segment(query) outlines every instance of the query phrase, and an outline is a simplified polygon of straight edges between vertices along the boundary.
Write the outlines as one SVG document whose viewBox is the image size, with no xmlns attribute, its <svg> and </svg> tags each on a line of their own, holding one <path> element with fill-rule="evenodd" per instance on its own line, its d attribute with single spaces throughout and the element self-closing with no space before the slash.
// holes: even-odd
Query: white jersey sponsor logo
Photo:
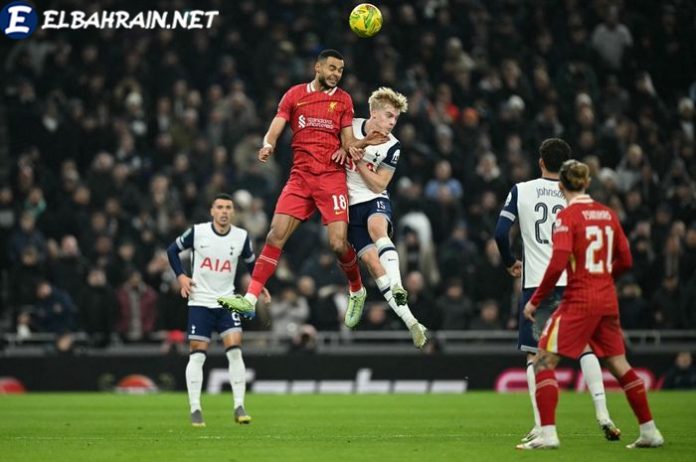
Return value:
<svg viewBox="0 0 696 462">
<path fill-rule="evenodd" d="M 191 306 L 202 306 L 212 308 L 219 307 L 216 301 L 217 297 L 234 295 L 235 288 L 234 283 L 239 258 L 243 250 L 247 235 L 245 230 L 232 226 L 229 232 L 224 236 L 216 233 L 213 229 L 211 222 L 194 225 L 192 264 L 192 278 L 195 285 L 187 303 Z"/>
</svg>

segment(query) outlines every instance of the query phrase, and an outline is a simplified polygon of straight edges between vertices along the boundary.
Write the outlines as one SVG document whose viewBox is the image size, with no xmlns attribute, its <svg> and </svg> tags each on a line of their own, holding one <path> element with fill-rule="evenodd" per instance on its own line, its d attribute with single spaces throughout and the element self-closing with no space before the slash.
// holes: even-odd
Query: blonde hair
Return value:
<svg viewBox="0 0 696 462">
<path fill-rule="evenodd" d="M 380 87 L 371 94 L 368 101 L 370 110 L 383 109 L 386 104 L 390 104 L 400 113 L 406 112 L 408 108 L 408 102 L 406 96 L 387 87 Z"/>
<path fill-rule="evenodd" d="M 563 163 L 559 172 L 560 179 L 563 185 L 568 191 L 572 191 L 574 192 L 584 190 L 589 186 L 590 180 L 590 167 L 586 164 L 572 159 Z"/>
</svg>

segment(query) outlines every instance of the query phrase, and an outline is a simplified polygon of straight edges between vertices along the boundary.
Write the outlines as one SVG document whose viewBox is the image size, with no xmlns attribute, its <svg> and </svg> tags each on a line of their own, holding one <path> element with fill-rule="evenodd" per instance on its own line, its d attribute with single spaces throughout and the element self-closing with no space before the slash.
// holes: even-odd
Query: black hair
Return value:
<svg viewBox="0 0 696 462">
<path fill-rule="evenodd" d="M 344 58 L 342 54 L 336 50 L 334 49 L 326 49 L 322 51 L 321 51 L 317 57 L 317 61 L 325 61 L 327 58 L 332 57 L 340 60 L 344 60 Z"/>
<path fill-rule="evenodd" d="M 563 140 L 559 138 L 549 138 L 542 142 L 539 149 L 539 153 L 547 170 L 552 173 L 558 173 L 563 163 L 571 158 L 572 152 L 570 146 Z"/>
<path fill-rule="evenodd" d="M 219 199 L 226 200 L 233 202 L 234 202 L 232 197 L 230 194 L 224 193 L 219 193 L 215 195 L 211 203 L 211 207 L 215 201 Z"/>
</svg>

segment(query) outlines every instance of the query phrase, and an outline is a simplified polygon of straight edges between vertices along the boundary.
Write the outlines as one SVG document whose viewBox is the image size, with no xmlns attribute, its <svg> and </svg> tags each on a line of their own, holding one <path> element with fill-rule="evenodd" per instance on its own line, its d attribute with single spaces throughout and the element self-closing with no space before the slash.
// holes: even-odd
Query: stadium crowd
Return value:
<svg viewBox="0 0 696 462">
<path fill-rule="evenodd" d="M 0 45 L 4 81 L 0 117 L 7 149 L 0 159 L 6 167 L 0 182 L 0 315 L 4 332 L 87 332 L 95 345 L 106 345 L 116 332 L 123 341 L 146 341 L 154 332 L 186 329 L 186 305 L 166 258 L 165 247 L 192 223 L 207 220 L 211 198 L 222 191 L 234 194 L 237 224 L 262 244 L 276 198 L 292 160 L 287 129 L 272 162 L 262 164 L 255 160 L 264 128 L 275 114 L 278 99 L 289 86 L 313 78 L 312 64 L 322 48 L 337 48 L 347 59 L 341 86 L 353 96 L 357 117 L 367 117 L 367 95 L 378 86 L 387 85 L 409 96 L 409 109 L 394 130 L 403 147 L 391 190 L 395 211 L 394 235 L 413 314 L 431 330 L 516 329 L 519 285 L 504 269 L 493 238 L 496 219 L 512 184 L 538 176 L 537 147 L 544 138 L 561 136 L 592 169 L 591 195 L 616 210 L 629 237 L 636 265 L 617 285 L 624 328 L 696 329 L 696 47 L 696 15 L 689 1 L 660 2 L 505 0 L 417 0 L 380 2 L 385 29 L 373 39 L 358 39 L 346 26 L 349 4 L 329 1 L 220 1 L 195 2 L 196 8 L 221 10 L 212 30 L 38 31 L 29 39 Z M 285 337 L 341 328 L 346 286 L 317 219 L 297 229 L 268 288 L 275 298 L 247 328 L 269 330 Z M 373 287 L 367 286 L 372 298 L 360 330 L 398 329 L 401 325 Z M 55 8 L 91 10 L 91 1 L 53 2 Z M 176 0 L 161 9 L 193 7 L 194 1 Z M 102 9 L 123 9 L 123 2 L 99 2 Z"/>
</svg>

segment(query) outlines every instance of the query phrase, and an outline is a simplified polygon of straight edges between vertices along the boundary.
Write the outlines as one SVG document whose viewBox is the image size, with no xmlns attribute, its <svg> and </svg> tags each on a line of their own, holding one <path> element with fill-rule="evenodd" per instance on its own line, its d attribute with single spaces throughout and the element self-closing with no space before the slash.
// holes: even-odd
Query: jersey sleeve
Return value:
<svg viewBox="0 0 696 462">
<path fill-rule="evenodd" d="M 511 189 L 507 197 L 504 205 L 500 213 L 499 217 L 507 219 L 514 223 L 518 216 L 518 192 L 517 185 L 514 185 Z"/>
<path fill-rule="evenodd" d="M 193 248 L 194 236 L 194 228 L 192 227 L 188 229 L 178 237 L 175 242 L 180 251 L 187 249 Z"/>
<path fill-rule="evenodd" d="M 183 266 L 179 256 L 179 252 L 193 247 L 194 232 L 194 228 L 192 227 L 185 231 L 182 235 L 176 238 L 167 249 L 167 255 L 171 267 L 177 277 L 182 274 L 184 274 Z"/>
<path fill-rule="evenodd" d="M 504 263 L 506 267 L 510 267 L 515 263 L 516 259 L 512 251 L 509 233 L 517 217 L 517 187 L 515 184 L 508 195 L 505 204 L 499 215 L 494 234 L 497 247 Z"/>
<path fill-rule="evenodd" d="M 346 109 L 343 111 L 340 122 L 340 128 L 351 127 L 353 122 L 354 114 L 354 108 L 353 104 L 352 99 L 349 94 L 345 93 L 346 103 Z"/>
<path fill-rule="evenodd" d="M 245 263 L 250 274 L 252 273 L 255 263 L 256 257 L 253 248 L 250 237 L 247 233 L 241 254 L 241 256 Z"/>
<path fill-rule="evenodd" d="M 283 96 L 278 106 L 278 110 L 276 116 L 284 119 L 290 122 L 292 109 L 294 102 L 294 98 L 292 94 L 292 89 L 289 89 Z"/>
<path fill-rule="evenodd" d="M 633 265 L 633 261 L 628 240 L 617 217 L 613 213 L 613 227 L 615 231 L 615 235 L 614 252 L 615 258 L 612 263 L 612 276 L 616 278 L 630 269 Z"/>
<path fill-rule="evenodd" d="M 380 165 L 380 167 L 384 167 L 395 171 L 400 155 L 401 146 L 398 141 L 388 149 L 386 156 L 384 160 Z"/>
<path fill-rule="evenodd" d="M 553 226 L 553 249 L 563 250 L 571 253 L 573 249 L 573 229 L 574 225 L 571 214 L 567 213 L 563 210 L 558 214 Z"/>
</svg>

